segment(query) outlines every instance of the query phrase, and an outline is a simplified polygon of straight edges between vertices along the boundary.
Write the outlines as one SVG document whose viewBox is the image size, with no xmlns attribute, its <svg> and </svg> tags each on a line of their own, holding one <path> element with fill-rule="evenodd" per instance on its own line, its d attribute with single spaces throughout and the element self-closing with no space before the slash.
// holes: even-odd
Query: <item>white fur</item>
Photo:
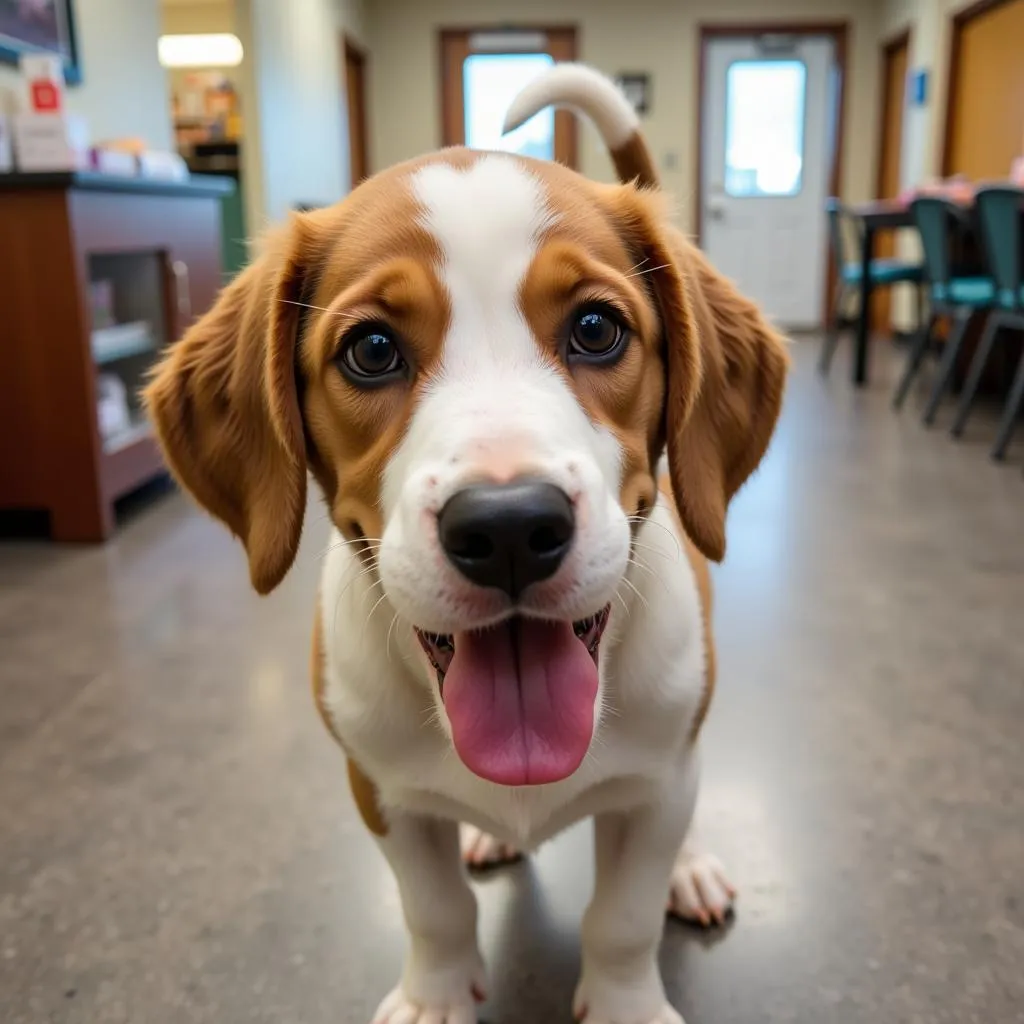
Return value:
<svg viewBox="0 0 1024 1024">
<path fill-rule="evenodd" d="M 490 624 L 507 614 L 507 599 L 473 586 L 447 562 L 430 523 L 454 491 L 481 477 L 534 475 L 556 484 L 577 501 L 578 540 L 558 575 L 534 588 L 524 612 L 536 611 L 550 618 L 577 620 L 595 613 L 611 600 L 629 554 L 629 526 L 616 499 L 620 478 L 620 451 L 613 435 L 592 425 L 562 377 L 544 361 L 518 304 L 519 287 L 535 254 L 538 238 L 554 217 L 539 182 L 522 164 L 494 154 L 463 170 L 439 163 L 418 170 L 412 186 L 425 209 L 424 224 L 437 239 L 445 256 L 441 274 L 449 295 L 452 314 L 439 377 L 422 398 L 405 437 L 386 468 L 382 499 L 386 521 L 379 566 L 386 591 L 401 617 L 421 628 L 443 633 Z"/>
<path fill-rule="evenodd" d="M 347 750 L 376 785 L 391 828 L 381 843 L 399 883 L 412 946 L 401 983 L 378 1010 L 378 1024 L 474 1024 L 472 989 L 483 984 L 475 935 L 475 903 L 461 870 L 456 822 L 467 822 L 517 849 L 529 849 L 585 816 L 596 816 L 598 884 L 583 926 L 583 971 L 577 1001 L 589 1024 L 680 1024 L 664 997 L 655 956 L 668 892 L 697 792 L 697 759 L 690 735 L 704 685 L 705 653 L 698 588 L 668 509 L 660 502 L 638 534 L 631 562 L 629 524 L 618 502 L 621 456 L 614 436 L 592 425 L 563 379 L 544 362 L 518 305 L 519 288 L 552 213 L 540 182 L 514 159 L 492 155 L 462 170 L 436 163 L 416 172 L 414 187 L 424 210 L 423 221 L 445 254 L 441 273 L 453 310 L 439 378 L 414 412 L 404 439 L 388 465 L 382 489 L 385 526 L 376 580 L 335 533 L 323 569 L 320 610 L 326 661 L 324 703 Z M 514 476 L 526 472 L 544 477 L 576 498 L 578 530 L 570 556 L 551 579 L 530 589 L 523 613 L 578 620 L 612 602 L 611 619 L 601 646 L 596 735 L 579 770 L 562 782 L 533 788 L 504 788 L 471 774 L 454 753 L 438 689 L 411 627 L 450 633 L 499 620 L 508 614 L 507 598 L 478 591 L 447 564 L 437 539 L 436 513 L 453 492 L 481 475 Z"/>
<path fill-rule="evenodd" d="M 635 110 L 615 83 L 595 69 L 582 64 L 561 62 L 529 84 L 517 95 L 507 113 L 503 126 L 503 132 L 507 133 L 517 128 L 547 106 L 565 107 L 584 113 L 594 122 L 607 146 L 614 150 L 625 144 L 640 126 Z"/>
</svg>

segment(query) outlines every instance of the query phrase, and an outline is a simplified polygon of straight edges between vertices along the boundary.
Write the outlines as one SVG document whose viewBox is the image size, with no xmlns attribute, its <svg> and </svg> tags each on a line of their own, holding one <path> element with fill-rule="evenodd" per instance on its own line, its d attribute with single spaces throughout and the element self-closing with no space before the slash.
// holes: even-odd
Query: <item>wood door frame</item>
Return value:
<svg viewBox="0 0 1024 1024">
<path fill-rule="evenodd" d="M 878 127 L 877 162 L 874 191 L 876 199 L 893 198 L 884 194 L 888 133 L 888 115 L 893 97 L 891 86 L 891 69 L 895 54 L 905 47 L 907 56 L 906 62 L 907 74 L 910 70 L 910 55 L 911 29 L 909 25 L 900 31 L 882 41 L 880 45 L 880 75 Z M 871 330 L 876 333 L 890 332 L 892 328 L 892 289 L 878 288 L 872 294 L 871 315 Z M 883 248 L 874 254 L 881 257 L 895 255 L 896 237 L 892 232 L 884 234 L 882 239 L 876 242 L 876 248 L 887 246 L 892 248 Z M 898 157 L 902 160 L 902 130 L 905 126 L 907 78 L 905 74 L 902 86 L 903 92 L 900 116 L 901 132 Z"/>
<path fill-rule="evenodd" d="M 878 123 L 879 128 L 875 188 L 875 195 L 878 200 L 882 198 L 885 161 L 886 117 L 892 97 L 890 92 L 889 69 L 893 54 L 903 47 L 907 47 L 909 71 L 909 63 L 911 36 L 911 30 L 909 26 L 882 42 L 880 70 L 881 81 Z"/>
<path fill-rule="evenodd" d="M 539 25 L 535 23 L 518 24 L 500 23 L 448 26 L 438 30 L 438 53 L 441 140 L 443 146 L 465 145 L 465 132 L 462 102 L 458 104 L 460 113 L 456 116 L 453 96 L 462 96 L 462 64 L 468 52 L 458 60 L 453 59 L 452 40 L 471 36 L 477 33 L 536 33 L 564 35 L 567 41 L 565 60 L 577 60 L 579 28 L 573 24 L 561 24 Z M 556 112 L 556 141 L 560 134 L 567 140 L 563 152 L 559 153 L 556 147 L 555 158 L 571 168 L 578 169 L 578 125 L 574 114 L 565 110 Z M 533 53 L 539 51 L 512 48 L 501 52 L 510 53 Z"/>
<path fill-rule="evenodd" d="M 367 49 L 352 38 L 348 33 L 341 32 L 341 42 L 349 138 L 350 189 L 355 188 L 358 183 L 354 172 L 351 142 L 353 129 L 351 120 L 352 110 L 352 100 L 348 88 L 348 69 L 350 62 L 359 65 L 362 81 L 361 93 L 362 111 L 360 130 L 363 158 L 365 166 L 362 181 L 371 174 L 371 166 L 369 140 L 368 71 L 369 55 Z"/>
<path fill-rule="evenodd" d="M 697 64 L 698 90 L 697 126 L 698 138 L 696 149 L 695 234 L 698 244 L 702 243 L 704 226 L 703 203 L 703 184 L 705 77 L 708 46 L 712 41 L 723 38 L 754 36 L 776 34 L 785 35 L 829 37 L 832 41 L 835 64 L 839 72 L 838 115 L 829 171 L 829 193 L 834 196 L 840 195 L 842 176 L 842 162 L 846 120 L 848 20 L 818 22 L 811 21 L 785 22 L 743 22 L 724 24 L 700 24 L 699 29 L 699 55 Z M 826 310 L 833 285 L 832 276 L 832 260 L 828 259 L 829 271 L 825 292 Z"/>
<path fill-rule="evenodd" d="M 948 63 L 948 70 L 943 123 L 943 139 L 941 169 L 944 176 L 951 173 L 950 168 L 952 157 L 954 106 L 954 99 L 959 83 L 963 31 L 970 22 L 994 9 L 1004 5 L 1011 0 L 976 0 L 976 2 L 952 16 Z"/>
</svg>

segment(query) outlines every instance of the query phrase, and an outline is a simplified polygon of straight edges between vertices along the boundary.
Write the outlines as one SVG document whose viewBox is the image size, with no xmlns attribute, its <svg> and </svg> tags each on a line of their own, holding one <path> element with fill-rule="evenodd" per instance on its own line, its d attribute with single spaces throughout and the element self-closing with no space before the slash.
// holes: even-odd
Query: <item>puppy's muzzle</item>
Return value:
<svg viewBox="0 0 1024 1024">
<path fill-rule="evenodd" d="M 439 540 L 448 560 L 466 578 L 477 585 L 501 590 L 514 601 L 531 585 L 554 575 L 570 550 L 575 532 L 575 518 L 572 502 L 566 493 L 552 483 L 520 478 L 508 484 L 475 484 L 460 490 L 447 501 L 438 517 Z"/>
</svg>

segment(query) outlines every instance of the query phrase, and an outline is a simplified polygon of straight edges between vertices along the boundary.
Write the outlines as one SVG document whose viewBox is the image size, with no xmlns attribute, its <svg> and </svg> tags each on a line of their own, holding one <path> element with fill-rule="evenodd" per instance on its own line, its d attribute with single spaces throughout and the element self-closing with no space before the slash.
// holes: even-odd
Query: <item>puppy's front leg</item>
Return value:
<svg viewBox="0 0 1024 1024">
<path fill-rule="evenodd" d="M 378 841 L 397 879 L 410 945 L 400 985 L 383 1000 L 374 1018 L 374 1024 L 476 1024 L 475 1000 L 483 998 L 484 972 L 476 937 L 477 906 L 461 862 L 457 824 L 404 813 L 389 814 L 388 831 Z"/>
<path fill-rule="evenodd" d="M 684 1024 L 668 1003 L 657 966 L 657 951 L 663 929 L 666 893 L 675 859 L 692 816 L 694 783 L 663 794 L 663 800 L 625 812 L 598 815 L 595 819 L 596 878 L 594 896 L 584 918 L 582 930 L 582 974 L 575 998 L 575 1014 L 587 1024 Z"/>
</svg>

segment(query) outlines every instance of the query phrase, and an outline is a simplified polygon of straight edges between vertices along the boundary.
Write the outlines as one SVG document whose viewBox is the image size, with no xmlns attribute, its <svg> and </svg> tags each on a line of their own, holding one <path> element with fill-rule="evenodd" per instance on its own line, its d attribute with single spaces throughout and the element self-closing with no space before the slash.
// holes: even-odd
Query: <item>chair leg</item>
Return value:
<svg viewBox="0 0 1024 1024">
<path fill-rule="evenodd" d="M 1014 432 L 1019 414 L 1024 401 L 1024 354 L 1022 354 L 998 430 L 997 438 L 991 453 L 994 459 L 1002 460 Z"/>
<path fill-rule="evenodd" d="M 970 369 L 961 394 L 955 421 L 951 429 L 952 436 L 958 438 L 962 436 L 981 378 L 989 359 L 1000 328 L 1000 322 L 997 313 L 991 313 L 971 363 Z"/>
<path fill-rule="evenodd" d="M 818 364 L 818 371 L 824 376 L 828 375 L 833 357 L 839 342 L 839 335 L 842 324 L 842 313 L 847 290 L 844 285 L 836 288 L 836 293 L 830 313 L 830 320 L 822 346 Z"/>
<path fill-rule="evenodd" d="M 971 319 L 972 311 L 956 315 L 951 335 L 947 340 L 937 372 L 937 377 L 923 416 L 923 423 L 929 427 L 933 424 L 941 401 L 952 379 L 958 356 L 966 336 L 967 327 Z"/>
<path fill-rule="evenodd" d="M 927 321 L 920 326 L 912 342 L 905 370 L 894 396 L 893 401 L 893 407 L 897 410 L 901 409 L 914 379 L 929 348 L 932 330 L 937 319 L 934 313 Z"/>
</svg>

